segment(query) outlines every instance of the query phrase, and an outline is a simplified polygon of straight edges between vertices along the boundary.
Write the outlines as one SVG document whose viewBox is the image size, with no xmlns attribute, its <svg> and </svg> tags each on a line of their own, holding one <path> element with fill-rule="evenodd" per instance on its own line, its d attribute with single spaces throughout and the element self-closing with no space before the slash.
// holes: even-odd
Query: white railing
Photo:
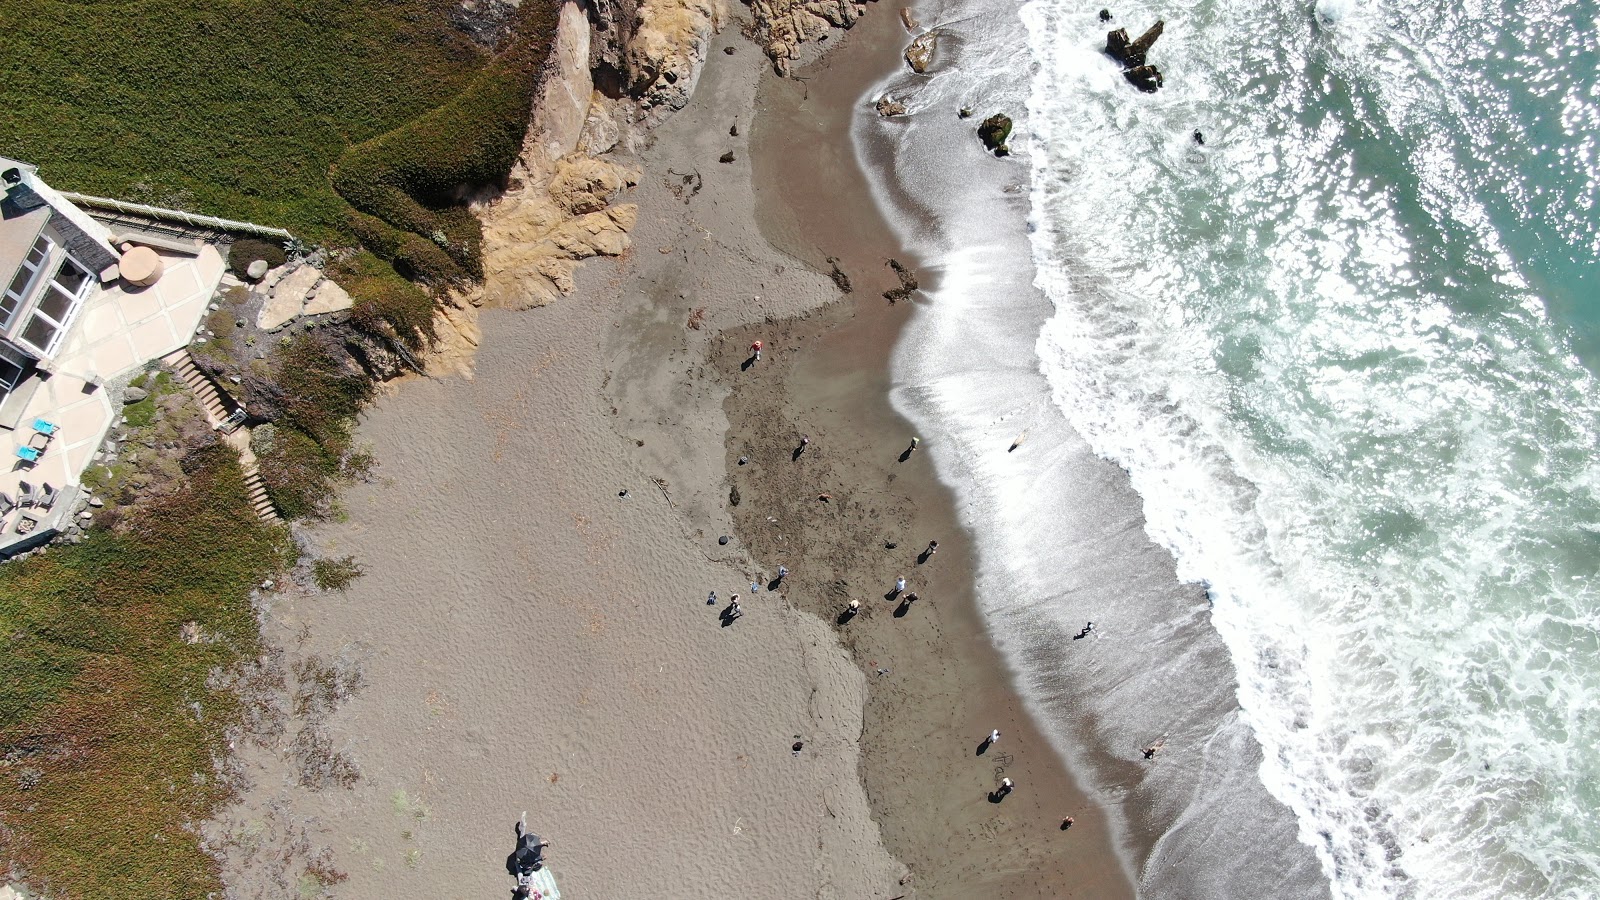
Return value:
<svg viewBox="0 0 1600 900">
<path fill-rule="evenodd" d="M 284 229 L 176 210 L 63 191 L 58 192 L 72 203 L 154 218 L 177 221 L 193 226 L 231 232 L 243 232 L 289 239 L 293 235 Z"/>
</svg>

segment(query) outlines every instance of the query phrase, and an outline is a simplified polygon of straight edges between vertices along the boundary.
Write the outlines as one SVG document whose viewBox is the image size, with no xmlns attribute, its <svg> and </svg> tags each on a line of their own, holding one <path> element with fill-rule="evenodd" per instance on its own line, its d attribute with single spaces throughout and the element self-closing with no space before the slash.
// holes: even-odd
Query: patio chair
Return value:
<svg viewBox="0 0 1600 900">
<path fill-rule="evenodd" d="M 59 491 L 48 483 L 42 483 L 41 488 L 41 493 L 36 505 L 40 508 L 47 510 L 51 508 L 59 495 Z"/>
<path fill-rule="evenodd" d="M 41 452 L 47 448 L 52 439 L 50 435 L 43 432 L 35 432 L 29 436 L 28 442 L 28 446 Z"/>
<path fill-rule="evenodd" d="M 20 481 L 18 485 L 18 506 L 24 508 L 35 505 L 37 500 L 32 485 L 24 481 Z"/>
<path fill-rule="evenodd" d="M 23 460 L 30 463 L 36 463 L 40 458 L 42 454 L 41 450 L 28 446 L 21 446 L 16 449 L 16 455 Z"/>
<path fill-rule="evenodd" d="M 40 417 L 35 419 L 32 426 L 35 431 L 46 436 L 53 436 L 58 429 L 59 426 Z"/>
<path fill-rule="evenodd" d="M 16 503 L 10 495 L 0 490 L 0 517 L 3 517 L 16 508 Z"/>
</svg>

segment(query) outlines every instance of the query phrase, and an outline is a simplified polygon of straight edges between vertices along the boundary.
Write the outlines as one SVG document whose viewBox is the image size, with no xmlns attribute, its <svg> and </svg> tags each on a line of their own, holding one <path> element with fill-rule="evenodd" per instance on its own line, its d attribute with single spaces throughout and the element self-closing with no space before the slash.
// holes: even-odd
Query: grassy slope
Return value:
<svg viewBox="0 0 1600 900">
<path fill-rule="evenodd" d="M 327 181 L 328 168 L 347 148 L 388 131 L 453 98 L 487 62 L 487 57 L 448 23 L 449 0 L 88 0 L 0 0 L 0 32 L 6 35 L 6 51 L 0 55 L 0 153 L 37 163 L 50 183 L 63 189 L 183 205 L 196 211 L 284 226 L 314 241 L 343 238 L 346 207 Z"/>
<path fill-rule="evenodd" d="M 189 825 L 205 817 L 226 792 L 212 773 L 212 760 L 225 754 L 220 725 L 236 719 L 238 699 L 228 691 L 207 688 L 208 672 L 254 655 L 259 637 L 248 597 L 252 585 L 289 561 L 285 535 L 258 522 L 246 502 L 236 454 L 218 445 L 191 455 L 186 485 L 132 513 L 123 532 L 100 531 L 83 544 L 0 568 L 0 630 L 6 648 L 0 658 L 0 746 L 0 822 L 8 836 L 5 856 L 22 864 L 35 884 L 63 896 L 159 900 L 203 896 L 218 888 L 214 862 L 199 849 Z M 179 638 L 182 624 L 197 621 L 206 639 L 190 645 Z"/>
</svg>

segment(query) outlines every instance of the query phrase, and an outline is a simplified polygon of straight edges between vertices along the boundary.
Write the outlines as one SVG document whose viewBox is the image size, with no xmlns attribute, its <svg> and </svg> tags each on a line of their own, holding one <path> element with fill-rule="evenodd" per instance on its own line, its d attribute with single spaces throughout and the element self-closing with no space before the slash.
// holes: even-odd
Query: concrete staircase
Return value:
<svg viewBox="0 0 1600 900">
<path fill-rule="evenodd" d="M 225 402 L 214 384 L 195 364 L 186 348 L 181 348 L 161 359 L 190 389 L 200 404 L 213 428 L 223 434 L 224 440 L 238 451 L 249 501 L 260 519 L 270 524 L 278 524 L 283 521 L 272 504 L 259 471 L 256 458 L 250 447 L 249 429 L 239 428 L 242 409 Z"/>
</svg>

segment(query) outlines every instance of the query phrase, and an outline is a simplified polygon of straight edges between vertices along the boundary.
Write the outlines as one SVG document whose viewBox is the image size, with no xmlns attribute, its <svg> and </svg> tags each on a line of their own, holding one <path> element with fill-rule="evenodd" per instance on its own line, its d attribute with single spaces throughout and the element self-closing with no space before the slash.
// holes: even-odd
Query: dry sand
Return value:
<svg viewBox="0 0 1600 900">
<path fill-rule="evenodd" d="M 319 875 L 339 898 L 487 897 L 512 886 L 504 866 L 518 814 L 552 842 L 549 860 L 566 897 L 816 898 L 1129 896 L 1095 808 L 1084 800 L 1018 702 L 972 604 L 970 562 L 947 495 L 916 456 L 897 462 L 910 434 L 887 408 L 883 362 L 898 325 L 897 310 L 875 296 L 893 280 L 882 261 L 895 250 L 861 187 L 837 117 L 813 115 L 806 92 L 848 104 L 849 84 L 900 51 L 891 10 L 877 7 L 829 60 L 838 83 L 761 80 L 767 61 L 731 27 L 717 41 L 692 103 L 658 129 L 642 158 L 635 249 L 618 263 L 586 266 L 573 296 L 538 311 L 485 311 L 475 379 L 409 380 L 375 404 L 359 431 L 381 461 L 376 480 L 346 492 L 346 520 L 311 532 L 324 556 L 354 555 L 368 573 L 342 594 L 286 589 L 265 599 L 268 636 L 279 649 L 256 674 L 256 741 L 240 740 L 241 802 L 211 827 L 234 897 L 316 896 Z M 838 253 L 859 287 L 847 300 L 816 266 L 824 254 Z M 902 617 L 883 596 L 900 573 L 923 598 Z M 705 597 L 741 594 L 745 616 L 726 628 Z M 751 594 L 750 582 L 785 564 L 795 571 L 784 590 Z M 776 215 L 782 196 L 805 194 L 837 199 Z M 760 364 L 742 371 L 743 349 L 758 336 L 773 345 Z M 780 138 L 802 121 L 828 154 Z M 1020 787 L 1000 804 L 986 796 L 1003 774 Z M 832 617 L 854 596 L 867 611 L 841 626 Z M 978 741 L 997 726 L 1003 741 L 978 757 Z M 819 247 L 817 235 L 847 236 L 848 249 Z M 933 537 L 941 552 L 920 566 L 915 555 Z M 814 442 L 798 461 L 790 453 L 802 431 Z M 758 80 L 767 87 L 749 147 Z"/>
</svg>

